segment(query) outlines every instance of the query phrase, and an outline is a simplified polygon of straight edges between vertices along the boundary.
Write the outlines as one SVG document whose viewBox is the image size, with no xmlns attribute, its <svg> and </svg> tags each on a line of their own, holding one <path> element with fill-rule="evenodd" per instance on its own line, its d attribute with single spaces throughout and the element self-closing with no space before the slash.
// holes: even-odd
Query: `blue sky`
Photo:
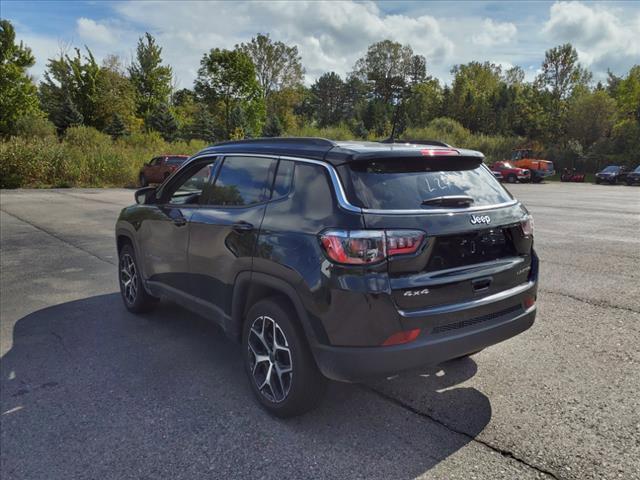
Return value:
<svg viewBox="0 0 640 480">
<path fill-rule="evenodd" d="M 30 71 L 36 79 L 41 77 L 47 58 L 54 56 L 62 49 L 87 45 L 100 60 L 109 54 L 118 54 L 126 64 L 132 58 L 137 38 L 146 31 L 153 34 L 163 48 L 163 56 L 174 68 L 177 86 L 190 87 L 204 53 L 214 47 L 229 48 L 250 38 L 258 32 L 270 33 L 273 38 L 298 46 L 310 83 L 323 72 L 333 70 L 343 75 L 348 73 L 370 43 L 387 38 L 411 45 L 415 52 L 426 56 L 428 72 L 448 83 L 452 65 L 474 60 L 489 61 L 505 66 L 521 65 L 530 80 L 534 77 L 547 49 L 565 42 L 571 42 L 577 48 L 581 63 L 593 71 L 595 79 L 604 79 L 608 68 L 617 74 L 624 74 L 632 65 L 640 62 L 640 2 L 495 2 L 421 2 L 401 1 L 361 2 L 345 1 L 249 2 L 91 1 L 25 1 L 1 0 L 1 15 L 14 23 L 19 38 L 34 50 L 38 62 Z"/>
</svg>

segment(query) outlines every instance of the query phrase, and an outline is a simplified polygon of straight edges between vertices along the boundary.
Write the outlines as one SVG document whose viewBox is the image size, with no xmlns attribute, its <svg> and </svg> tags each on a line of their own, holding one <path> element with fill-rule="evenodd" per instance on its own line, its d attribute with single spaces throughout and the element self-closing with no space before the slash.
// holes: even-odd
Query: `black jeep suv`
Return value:
<svg viewBox="0 0 640 480">
<path fill-rule="evenodd" d="M 334 141 L 312 138 L 246 140 L 212 145 L 191 158 L 158 188 L 148 187 L 135 192 L 137 204 L 122 210 L 116 228 L 121 293 L 126 307 L 133 312 L 146 312 L 163 296 L 216 321 L 228 335 L 242 343 L 244 361 L 251 386 L 261 404 L 274 414 L 283 417 L 302 413 L 317 404 L 328 378 L 348 382 L 386 376 L 468 355 L 527 330 L 535 320 L 538 262 L 533 246 L 533 221 L 525 207 L 507 192 L 484 164 L 479 152 L 438 145 Z"/>
</svg>

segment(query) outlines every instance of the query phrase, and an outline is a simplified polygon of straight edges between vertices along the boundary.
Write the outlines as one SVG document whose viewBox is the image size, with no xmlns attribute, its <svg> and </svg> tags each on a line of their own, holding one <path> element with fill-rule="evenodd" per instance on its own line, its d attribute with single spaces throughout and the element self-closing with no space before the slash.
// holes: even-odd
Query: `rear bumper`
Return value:
<svg viewBox="0 0 640 480">
<path fill-rule="evenodd" d="M 505 298 L 489 305 L 480 305 L 465 309 L 463 316 L 469 318 L 471 312 L 478 312 L 479 316 L 461 323 L 459 328 L 424 331 L 417 340 L 403 345 L 379 347 L 340 347 L 325 345 L 316 345 L 313 350 L 316 361 L 323 374 L 329 378 L 340 381 L 353 382 L 384 377 L 408 370 L 436 365 L 445 361 L 472 353 L 508 339 L 525 331 L 534 323 L 536 312 L 535 305 L 526 310 L 514 306 L 513 300 L 520 301 L 524 295 L 536 295 L 537 286 L 536 282 L 531 282 L 526 290 L 520 291 L 509 299 Z M 502 310 L 508 301 L 512 308 Z M 453 316 L 454 312 L 447 312 L 446 316 Z M 494 311 L 497 315 L 486 314 Z"/>
</svg>

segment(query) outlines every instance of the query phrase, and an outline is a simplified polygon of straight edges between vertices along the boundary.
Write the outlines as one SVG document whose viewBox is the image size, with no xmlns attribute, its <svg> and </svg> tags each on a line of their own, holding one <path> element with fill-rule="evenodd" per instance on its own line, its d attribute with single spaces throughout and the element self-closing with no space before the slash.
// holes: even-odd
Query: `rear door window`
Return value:
<svg viewBox="0 0 640 480">
<path fill-rule="evenodd" d="M 256 157 L 230 156 L 225 158 L 208 198 L 207 204 L 218 206 L 248 206 L 269 200 L 274 173 L 277 163 L 275 159 Z"/>
<path fill-rule="evenodd" d="M 347 170 L 351 185 L 349 190 L 350 202 L 365 208 L 390 210 L 442 208 L 446 203 L 438 203 L 439 196 L 444 199 L 455 197 L 469 197 L 468 207 L 495 205 L 509 201 L 513 199 L 484 165 L 451 159 L 391 159 L 355 162 L 340 167 Z"/>
</svg>

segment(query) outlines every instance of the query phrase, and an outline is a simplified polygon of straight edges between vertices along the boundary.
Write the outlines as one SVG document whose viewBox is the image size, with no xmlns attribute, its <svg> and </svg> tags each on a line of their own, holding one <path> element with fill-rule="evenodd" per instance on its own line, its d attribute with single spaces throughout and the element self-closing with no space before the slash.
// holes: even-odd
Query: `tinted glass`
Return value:
<svg viewBox="0 0 640 480">
<path fill-rule="evenodd" d="M 356 204 L 366 208 L 385 209 L 404 209 L 437 208 L 441 206 L 436 203 L 423 205 L 423 202 L 439 197 L 450 196 L 467 196 L 472 198 L 471 206 L 493 205 L 510 201 L 511 197 L 496 179 L 493 174 L 482 165 L 472 164 L 463 165 L 451 160 L 439 161 L 418 159 L 409 161 L 399 160 L 392 161 L 353 162 L 350 166 L 350 175 Z"/>
<path fill-rule="evenodd" d="M 172 204 L 184 205 L 185 204 L 197 204 L 201 203 L 202 192 L 211 181 L 214 170 L 214 161 L 198 168 L 196 172 L 191 174 L 187 179 L 178 184 L 171 195 L 169 202 Z"/>
<path fill-rule="evenodd" d="M 150 165 L 157 166 L 161 164 L 163 159 L 162 157 L 159 157 L 154 159 L 149 163 L 152 164 Z"/>
<path fill-rule="evenodd" d="M 620 167 L 616 166 L 607 166 L 603 171 L 603 172 L 610 173 L 615 173 L 619 171 Z"/>
<path fill-rule="evenodd" d="M 269 199 L 271 184 L 273 177 L 276 161 L 268 158 L 248 157 L 226 157 L 213 187 L 207 203 L 211 205 L 228 206 L 244 206 L 259 203 Z"/>
<path fill-rule="evenodd" d="M 639 166 L 635 168 L 634 173 L 640 173 L 640 166 Z"/>
<path fill-rule="evenodd" d="M 294 169 L 294 161 L 280 160 L 274 185 L 272 198 L 278 198 L 286 196 L 290 192 Z"/>
<path fill-rule="evenodd" d="M 168 157 L 167 161 L 166 163 L 170 165 L 182 165 L 187 159 L 187 157 Z"/>
</svg>

